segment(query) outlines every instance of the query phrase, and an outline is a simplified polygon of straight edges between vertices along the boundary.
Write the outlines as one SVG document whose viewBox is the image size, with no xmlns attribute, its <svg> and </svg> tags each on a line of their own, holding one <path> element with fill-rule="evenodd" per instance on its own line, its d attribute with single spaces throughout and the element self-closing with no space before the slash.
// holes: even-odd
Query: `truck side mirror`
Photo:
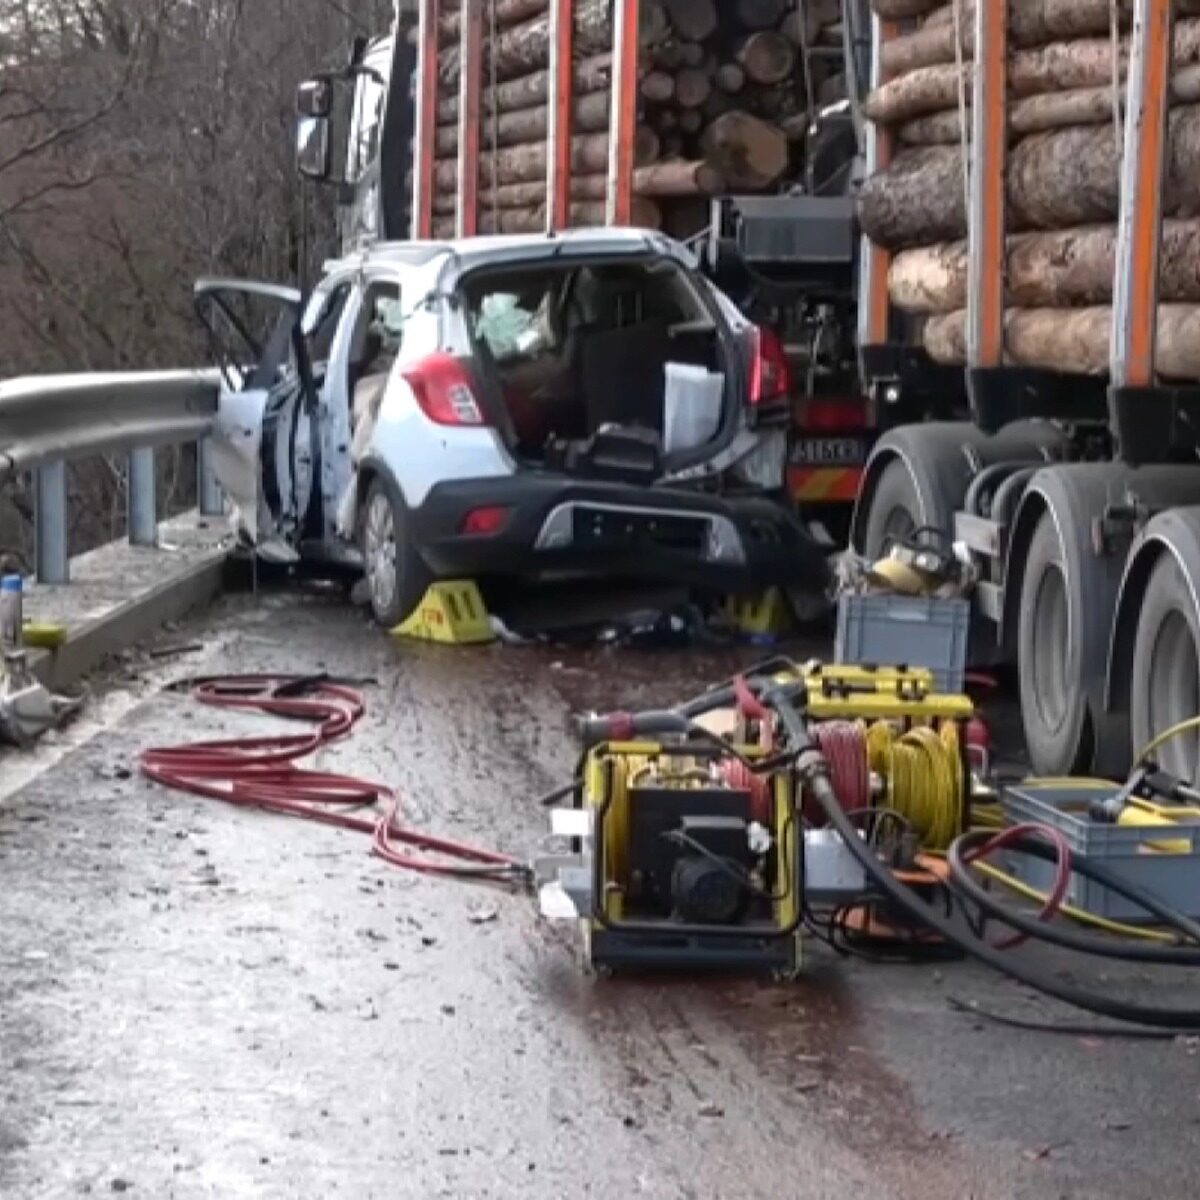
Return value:
<svg viewBox="0 0 1200 1200">
<path fill-rule="evenodd" d="M 297 168 L 301 174 L 311 179 L 322 181 L 329 179 L 331 171 L 331 152 L 330 123 L 327 116 L 301 116 L 297 123 L 297 145 L 296 150 Z"/>
<path fill-rule="evenodd" d="M 334 87 L 332 79 L 325 77 L 316 77 L 306 80 L 299 86 L 297 94 L 297 110 L 301 117 L 327 119 L 331 116 L 334 100 Z"/>
</svg>

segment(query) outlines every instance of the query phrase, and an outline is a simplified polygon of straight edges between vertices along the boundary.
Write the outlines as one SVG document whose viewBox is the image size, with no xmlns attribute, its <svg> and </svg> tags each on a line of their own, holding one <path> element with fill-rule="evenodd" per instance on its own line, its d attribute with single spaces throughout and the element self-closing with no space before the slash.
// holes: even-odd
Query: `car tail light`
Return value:
<svg viewBox="0 0 1200 1200">
<path fill-rule="evenodd" d="M 774 331 L 765 327 L 757 327 L 751 331 L 751 348 L 753 354 L 749 393 L 749 404 L 756 407 L 764 404 L 787 399 L 791 392 L 791 371 L 782 342 Z"/>
<path fill-rule="evenodd" d="M 804 406 L 800 421 L 800 428 L 807 433 L 839 432 L 867 428 L 867 413 L 865 400 L 851 396 L 808 399 Z"/>
<path fill-rule="evenodd" d="M 420 360 L 405 368 L 402 372 L 423 412 L 435 423 L 450 426 L 480 426 L 486 423 L 475 394 L 469 374 L 457 359 L 448 354 L 436 353 Z"/>
<path fill-rule="evenodd" d="M 511 509 L 501 506 L 492 506 L 473 509 L 466 514 L 461 523 L 460 532 L 465 535 L 477 535 L 482 536 L 493 535 L 501 531 L 508 522 Z"/>
</svg>

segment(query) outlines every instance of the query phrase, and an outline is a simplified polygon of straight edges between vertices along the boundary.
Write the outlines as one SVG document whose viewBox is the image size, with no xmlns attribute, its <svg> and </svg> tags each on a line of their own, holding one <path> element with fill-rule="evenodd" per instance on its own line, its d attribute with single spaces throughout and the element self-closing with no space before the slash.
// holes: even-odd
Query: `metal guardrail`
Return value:
<svg viewBox="0 0 1200 1200">
<path fill-rule="evenodd" d="M 0 382 L 0 484 L 25 471 L 35 472 L 35 572 L 39 582 L 61 584 L 69 582 L 66 462 L 117 451 L 128 453 L 128 536 L 133 545 L 157 544 L 155 447 L 198 441 L 198 491 L 200 512 L 219 516 L 224 505 L 210 468 L 205 444 L 217 410 L 220 374 L 214 370 L 177 371 L 104 373 L 27 377 Z"/>
</svg>

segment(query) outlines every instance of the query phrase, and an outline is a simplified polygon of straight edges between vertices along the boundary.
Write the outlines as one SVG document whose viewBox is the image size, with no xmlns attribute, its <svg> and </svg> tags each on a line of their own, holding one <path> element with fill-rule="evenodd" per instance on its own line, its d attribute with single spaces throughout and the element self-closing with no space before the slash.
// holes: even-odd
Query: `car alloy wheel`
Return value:
<svg viewBox="0 0 1200 1200">
<path fill-rule="evenodd" d="M 396 528 L 394 514 L 387 496 L 381 491 L 376 491 L 370 499 L 364 526 L 364 553 L 366 573 L 374 608 L 377 613 L 387 612 L 393 605 L 398 591 Z"/>
</svg>

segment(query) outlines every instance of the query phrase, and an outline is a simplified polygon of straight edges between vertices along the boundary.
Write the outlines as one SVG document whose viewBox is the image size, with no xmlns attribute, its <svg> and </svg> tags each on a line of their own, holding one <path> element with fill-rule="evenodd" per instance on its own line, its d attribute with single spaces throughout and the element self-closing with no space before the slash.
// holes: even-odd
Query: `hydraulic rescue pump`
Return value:
<svg viewBox="0 0 1200 1200">
<path fill-rule="evenodd" d="M 535 863 L 544 913 L 581 921 L 590 965 L 601 970 L 666 966 L 753 970 L 791 976 L 800 965 L 800 939 L 810 900 L 852 903 L 868 895 L 867 878 L 837 831 L 827 830 L 813 792 L 821 787 L 813 770 L 829 783 L 840 805 L 878 845 L 871 813 L 893 811 L 899 827 L 916 832 L 912 844 L 895 851 L 912 857 L 927 841 L 947 842 L 966 828 L 969 788 L 965 727 L 974 710 L 966 697 L 936 695 L 929 671 L 799 665 L 780 660 L 671 710 L 590 717 L 579 723 L 585 758 L 572 809 L 555 810 L 552 829 L 572 842 L 573 853 Z"/>
</svg>

